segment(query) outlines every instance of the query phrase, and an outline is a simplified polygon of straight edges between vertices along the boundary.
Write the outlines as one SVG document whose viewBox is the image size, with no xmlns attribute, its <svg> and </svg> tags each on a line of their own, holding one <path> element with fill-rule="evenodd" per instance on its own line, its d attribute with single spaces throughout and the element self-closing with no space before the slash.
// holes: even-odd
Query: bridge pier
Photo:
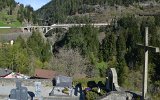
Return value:
<svg viewBox="0 0 160 100">
<path fill-rule="evenodd" d="M 27 30 L 29 32 L 31 32 L 31 28 L 28 27 Z"/>
<path fill-rule="evenodd" d="M 25 31 L 25 28 L 22 27 L 21 30 L 24 34 Z"/>
<path fill-rule="evenodd" d="M 64 29 L 69 30 L 69 27 L 64 27 Z"/>
<path fill-rule="evenodd" d="M 48 28 L 46 26 L 45 33 L 48 31 Z"/>
<path fill-rule="evenodd" d="M 32 31 L 36 31 L 38 29 L 35 27 L 33 27 Z"/>
</svg>

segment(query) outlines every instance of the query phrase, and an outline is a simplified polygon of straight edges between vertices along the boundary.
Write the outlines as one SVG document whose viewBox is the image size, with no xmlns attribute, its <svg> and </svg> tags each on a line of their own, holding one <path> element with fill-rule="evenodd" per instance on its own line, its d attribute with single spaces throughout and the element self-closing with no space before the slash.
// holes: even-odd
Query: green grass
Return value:
<svg viewBox="0 0 160 100">
<path fill-rule="evenodd" d="M 0 21 L 0 26 L 6 26 L 8 25 L 4 24 L 4 22 Z"/>
<path fill-rule="evenodd" d="M 0 27 L 6 26 L 15 28 L 18 27 L 22 26 L 22 24 L 18 21 L 14 22 L 11 24 L 6 24 L 5 22 L 1 21 L 0 22 Z"/>
<path fill-rule="evenodd" d="M 19 27 L 23 25 L 18 21 L 17 21 L 13 23 L 12 22 L 11 27 Z"/>
<path fill-rule="evenodd" d="M 0 20 L 0 25 L 1 27 L 4 26 L 17 27 L 19 27 L 23 25 L 17 20 L 11 23 L 12 24 L 7 24 L 7 22 Z"/>
</svg>

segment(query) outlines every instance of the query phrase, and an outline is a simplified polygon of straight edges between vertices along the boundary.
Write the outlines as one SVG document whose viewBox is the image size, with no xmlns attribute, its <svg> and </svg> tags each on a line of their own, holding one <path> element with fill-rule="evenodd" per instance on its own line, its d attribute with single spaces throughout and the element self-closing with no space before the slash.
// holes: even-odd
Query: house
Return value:
<svg viewBox="0 0 160 100">
<path fill-rule="evenodd" d="M 56 77 L 57 73 L 55 71 L 42 69 L 35 69 L 35 72 L 33 77 L 32 78 L 45 79 L 52 79 Z"/>
<path fill-rule="evenodd" d="M 0 68 L 0 78 L 4 78 L 12 73 L 12 71 L 8 69 L 6 69 Z"/>
</svg>

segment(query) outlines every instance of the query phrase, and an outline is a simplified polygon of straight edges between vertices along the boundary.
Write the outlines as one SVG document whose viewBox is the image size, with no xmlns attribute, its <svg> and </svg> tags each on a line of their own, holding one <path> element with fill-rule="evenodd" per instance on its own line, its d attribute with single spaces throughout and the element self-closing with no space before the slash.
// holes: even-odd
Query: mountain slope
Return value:
<svg viewBox="0 0 160 100">
<path fill-rule="evenodd" d="M 16 27 L 28 24 L 29 23 L 36 23 L 36 19 L 35 15 L 33 11 L 33 8 L 30 6 L 23 7 L 25 6 L 22 4 L 17 3 L 13 0 L 0 0 L 0 16 L 1 14 L 0 19 L 0 26 L 7 26 Z"/>
<path fill-rule="evenodd" d="M 139 2 L 144 1 L 148 1 L 146 0 L 53 0 L 51 1 L 38 10 L 36 12 L 39 18 L 44 20 L 43 24 L 50 25 L 54 23 L 86 23 L 103 22 L 107 22 L 116 17 L 123 16 L 127 14 L 135 14 L 140 11 Z M 135 6 L 136 5 L 137 5 L 139 6 Z"/>
</svg>

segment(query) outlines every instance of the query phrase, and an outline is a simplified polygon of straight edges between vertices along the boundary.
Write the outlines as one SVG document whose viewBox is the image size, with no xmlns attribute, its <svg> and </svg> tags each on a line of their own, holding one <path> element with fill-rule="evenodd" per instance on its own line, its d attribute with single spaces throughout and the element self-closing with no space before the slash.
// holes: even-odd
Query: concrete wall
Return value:
<svg viewBox="0 0 160 100">
<path fill-rule="evenodd" d="M 33 34 L 30 32 L 23 32 L 25 33 L 21 32 L 17 32 L 19 33 L 10 33 L 4 34 L 0 34 L 0 42 L 7 41 L 16 40 L 18 36 L 22 36 L 22 38 L 27 38 L 31 36 Z"/>
<path fill-rule="evenodd" d="M 52 80 L 48 80 L 42 79 L 43 80 L 39 79 L 27 79 L 29 80 L 22 79 L 18 79 L 22 82 L 22 86 L 27 88 L 28 90 L 29 91 L 34 93 L 35 95 L 35 86 L 34 82 L 40 82 L 42 83 L 41 90 L 41 95 L 44 97 L 48 97 L 50 92 L 51 92 L 53 88 L 52 84 Z M 16 79 L 6 79 L 0 78 L 0 97 L 3 96 L 8 97 L 10 93 L 11 90 L 16 88 Z"/>
<path fill-rule="evenodd" d="M 18 79 L 19 80 L 21 81 L 23 86 L 34 86 L 34 82 L 41 82 L 42 84 L 42 86 L 51 86 L 49 87 L 54 86 L 52 84 L 52 80 L 46 79 Z M 17 79 L 7 79 L 0 78 L 0 86 L 6 86 L 10 85 L 15 86 L 16 85 L 16 81 Z"/>
</svg>

